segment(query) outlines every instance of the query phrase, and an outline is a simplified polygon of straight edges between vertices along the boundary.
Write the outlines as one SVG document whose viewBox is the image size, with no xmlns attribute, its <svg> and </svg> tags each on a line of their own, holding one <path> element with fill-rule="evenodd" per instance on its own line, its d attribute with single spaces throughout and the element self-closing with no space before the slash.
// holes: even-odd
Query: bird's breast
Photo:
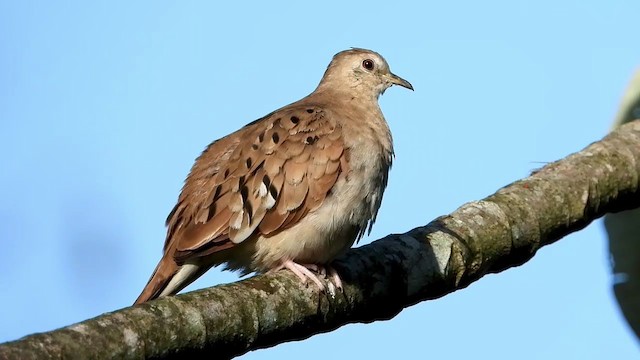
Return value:
<svg viewBox="0 0 640 360">
<path fill-rule="evenodd" d="M 365 143 L 355 143 L 349 149 L 349 171 L 346 177 L 345 197 L 352 199 L 351 216 L 351 222 L 360 227 L 360 231 L 364 232 L 371 222 L 374 221 L 381 203 L 383 193 L 387 183 L 389 169 L 391 165 L 392 149 L 386 150 L 378 143 L 369 142 Z"/>
<path fill-rule="evenodd" d="M 382 196 L 387 180 L 390 155 L 377 152 L 371 153 L 365 146 L 361 149 L 351 148 L 349 170 L 341 176 L 332 189 L 331 195 L 326 198 L 320 207 L 306 215 L 294 226 L 270 237 L 259 237 L 255 242 L 255 250 L 252 267 L 254 270 L 265 271 L 276 266 L 284 260 L 291 260 L 302 263 L 326 264 L 349 249 L 358 237 L 362 235 L 374 220 L 381 202 Z"/>
</svg>

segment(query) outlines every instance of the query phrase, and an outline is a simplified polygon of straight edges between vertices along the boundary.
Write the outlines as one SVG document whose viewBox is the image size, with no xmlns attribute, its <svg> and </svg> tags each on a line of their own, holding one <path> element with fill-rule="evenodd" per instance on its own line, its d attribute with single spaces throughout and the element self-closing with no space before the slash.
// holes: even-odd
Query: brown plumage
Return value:
<svg viewBox="0 0 640 360">
<path fill-rule="evenodd" d="M 226 268 L 244 273 L 259 272 L 288 268 L 304 281 L 311 280 L 320 287 L 324 286 L 312 270 L 321 270 L 326 266 L 336 286 L 341 287 L 340 277 L 328 266 L 332 260 L 351 246 L 374 222 L 381 201 L 393 155 L 391 135 L 377 102 L 378 96 L 394 83 L 412 89 L 408 82 L 392 74 L 385 60 L 377 53 L 362 49 L 351 49 L 335 55 L 316 90 L 306 97 L 247 125 L 239 130 L 210 144 L 196 161 L 185 183 L 176 205 L 167 218 L 167 232 L 163 257 L 135 304 L 178 292 L 213 266 L 226 264 Z"/>
</svg>

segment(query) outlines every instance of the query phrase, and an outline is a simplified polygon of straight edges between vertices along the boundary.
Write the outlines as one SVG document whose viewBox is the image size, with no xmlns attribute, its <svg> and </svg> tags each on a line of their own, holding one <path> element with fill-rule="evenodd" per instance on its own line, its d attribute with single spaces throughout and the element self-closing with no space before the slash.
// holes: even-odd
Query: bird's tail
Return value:
<svg viewBox="0 0 640 360">
<path fill-rule="evenodd" d="M 202 269 L 203 267 L 195 264 L 189 263 L 178 265 L 171 255 L 165 254 L 157 266 L 142 292 L 134 303 L 134 305 L 155 299 L 162 296 L 170 295 L 174 295 L 192 282 L 209 267 Z"/>
</svg>

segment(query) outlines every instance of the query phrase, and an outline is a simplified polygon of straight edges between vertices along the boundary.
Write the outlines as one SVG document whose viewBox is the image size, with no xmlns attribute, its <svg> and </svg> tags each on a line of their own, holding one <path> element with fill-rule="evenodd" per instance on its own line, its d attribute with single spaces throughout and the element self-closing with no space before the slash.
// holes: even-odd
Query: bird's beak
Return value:
<svg viewBox="0 0 640 360">
<path fill-rule="evenodd" d="M 406 80 L 392 73 L 389 73 L 389 79 L 392 84 L 398 85 L 404 87 L 413 91 L 414 89 L 412 85 Z"/>
</svg>

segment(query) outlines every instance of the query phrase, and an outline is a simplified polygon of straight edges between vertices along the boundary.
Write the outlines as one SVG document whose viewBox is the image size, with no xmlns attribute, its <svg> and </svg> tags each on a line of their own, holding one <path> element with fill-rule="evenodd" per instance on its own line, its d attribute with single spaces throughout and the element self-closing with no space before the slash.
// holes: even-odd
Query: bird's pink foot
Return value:
<svg viewBox="0 0 640 360">
<path fill-rule="evenodd" d="M 327 266 L 315 264 L 299 264 L 291 260 L 287 260 L 276 268 L 272 269 L 272 271 L 277 271 L 284 268 L 291 270 L 295 275 L 299 277 L 302 282 L 306 284 L 308 279 L 315 283 L 319 290 L 323 291 L 327 290 L 325 284 L 321 281 L 319 275 L 323 278 L 328 278 L 335 286 L 335 287 L 341 291 L 343 290 L 343 283 L 337 271 L 331 266 L 327 265 Z"/>
<path fill-rule="evenodd" d="M 291 260 L 287 260 L 280 265 L 276 268 L 272 269 L 272 271 L 277 271 L 281 269 L 286 268 L 293 272 L 297 276 L 299 277 L 302 282 L 306 284 L 308 279 L 315 283 L 318 288 L 324 292 L 325 286 L 315 273 L 310 270 L 316 271 L 320 267 L 314 264 L 307 265 L 299 264 Z"/>
</svg>

